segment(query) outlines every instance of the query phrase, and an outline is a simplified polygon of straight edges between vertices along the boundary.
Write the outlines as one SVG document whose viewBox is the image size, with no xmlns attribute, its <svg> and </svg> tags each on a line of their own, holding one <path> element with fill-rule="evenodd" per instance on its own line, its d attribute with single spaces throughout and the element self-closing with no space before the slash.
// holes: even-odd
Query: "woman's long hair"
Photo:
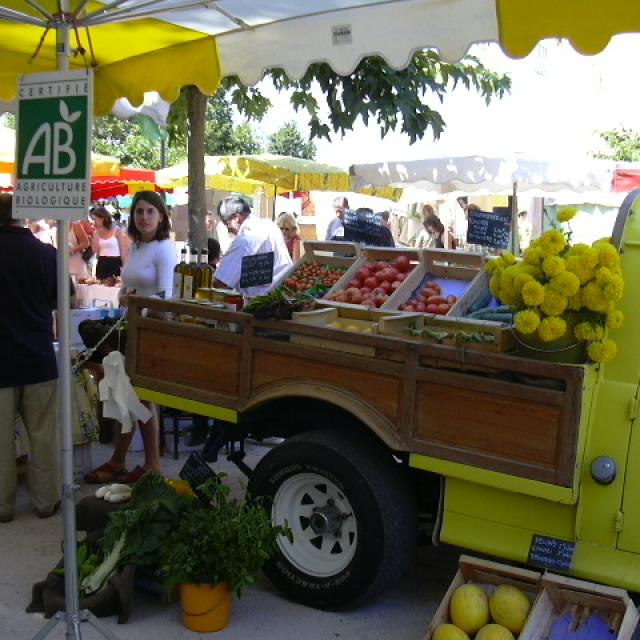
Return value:
<svg viewBox="0 0 640 640">
<path fill-rule="evenodd" d="M 127 233 L 138 246 L 142 241 L 142 237 L 135 223 L 135 212 L 138 202 L 143 201 L 155 207 L 161 213 L 161 220 L 153 240 L 164 240 L 169 238 L 170 228 L 170 222 L 168 213 L 165 202 L 158 193 L 151 191 L 140 191 L 135 194 L 131 203 L 129 220 Z"/>
</svg>

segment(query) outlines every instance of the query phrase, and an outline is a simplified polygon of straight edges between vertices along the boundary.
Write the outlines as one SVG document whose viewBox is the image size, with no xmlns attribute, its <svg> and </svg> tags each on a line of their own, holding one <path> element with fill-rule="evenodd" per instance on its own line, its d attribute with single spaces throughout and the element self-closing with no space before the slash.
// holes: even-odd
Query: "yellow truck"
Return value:
<svg viewBox="0 0 640 640">
<path fill-rule="evenodd" d="M 350 332 L 287 321 L 259 321 L 249 315 L 176 301 L 131 298 L 127 366 L 140 397 L 165 406 L 216 418 L 217 434 L 212 453 L 228 441 L 234 449 L 232 456 L 249 474 L 249 492 L 270 498 L 274 521 L 289 520 L 294 542 L 281 541 L 277 556 L 264 569 L 273 582 L 293 600 L 326 609 L 343 608 L 378 592 L 404 571 L 412 559 L 420 524 L 431 518 L 434 540 L 632 590 L 640 590 L 640 510 L 635 503 L 635 487 L 640 485 L 640 432 L 635 424 L 639 414 L 640 346 L 639 314 L 634 274 L 640 274 L 640 191 L 624 200 L 613 233 L 627 285 L 620 307 L 627 321 L 616 337 L 620 353 L 611 363 L 570 365 L 412 341 L 400 337 Z M 277 438 L 276 443 L 252 470 L 241 461 L 244 439 Z M 200 323 L 177 321 L 184 314 Z M 141 313 L 142 308 L 172 314 Z"/>
</svg>

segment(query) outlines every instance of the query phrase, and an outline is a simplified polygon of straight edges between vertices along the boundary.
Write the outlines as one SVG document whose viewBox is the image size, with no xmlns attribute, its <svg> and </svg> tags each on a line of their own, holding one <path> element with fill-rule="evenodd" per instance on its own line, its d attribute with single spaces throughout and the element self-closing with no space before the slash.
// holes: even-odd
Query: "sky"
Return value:
<svg viewBox="0 0 640 640">
<path fill-rule="evenodd" d="M 555 40 L 544 41 L 526 58 L 518 60 L 508 58 L 497 45 L 476 45 L 471 50 L 489 69 L 509 74 L 512 80 L 512 92 L 500 100 L 493 100 L 489 106 L 472 90 L 457 89 L 449 94 L 442 105 L 434 105 L 444 117 L 447 127 L 440 139 L 435 142 L 429 133 L 421 140 L 410 146 L 408 137 L 393 133 L 381 139 L 377 125 L 364 126 L 361 122 L 344 137 L 334 133 L 331 141 L 316 141 L 318 161 L 345 167 L 357 163 L 427 158 L 451 155 L 503 155 L 515 152 L 545 158 L 588 154 L 604 146 L 595 132 L 623 127 L 640 131 L 640 83 L 633 77 L 633 69 L 640 57 L 640 34 L 614 37 L 608 47 L 598 56 L 581 56 L 568 43 Z M 287 95 L 279 94 L 266 82 L 260 88 L 273 102 L 274 108 L 259 127 L 265 136 L 272 133 L 288 120 L 294 120 L 306 131 L 304 112 L 298 114 L 290 107 Z"/>
</svg>

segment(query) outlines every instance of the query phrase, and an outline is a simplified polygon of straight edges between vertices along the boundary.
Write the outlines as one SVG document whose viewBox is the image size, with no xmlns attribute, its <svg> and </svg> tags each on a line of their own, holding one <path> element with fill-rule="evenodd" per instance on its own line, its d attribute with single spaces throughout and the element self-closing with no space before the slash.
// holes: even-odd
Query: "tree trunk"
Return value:
<svg viewBox="0 0 640 640">
<path fill-rule="evenodd" d="M 190 247 L 200 249 L 207 247 L 206 219 L 206 203 L 204 157 L 204 136 L 206 109 L 206 96 L 195 86 L 188 86 L 188 123 L 189 127 L 188 138 L 188 213 L 189 231 L 188 235 Z"/>
</svg>

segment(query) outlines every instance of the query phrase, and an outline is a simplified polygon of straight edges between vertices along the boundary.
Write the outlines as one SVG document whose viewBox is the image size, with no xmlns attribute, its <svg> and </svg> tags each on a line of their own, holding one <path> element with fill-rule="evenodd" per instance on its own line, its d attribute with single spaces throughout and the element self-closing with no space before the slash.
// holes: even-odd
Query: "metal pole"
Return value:
<svg viewBox="0 0 640 640">
<path fill-rule="evenodd" d="M 69 226 L 67 220 L 59 220 L 57 231 L 58 250 L 57 271 L 57 307 L 59 326 L 59 410 L 61 429 L 61 451 L 63 486 L 62 495 L 64 538 L 65 595 L 66 611 L 66 639 L 81 639 L 76 544 L 76 528 L 73 469 L 73 445 L 71 419 L 71 382 L 70 327 L 69 316 L 70 300 L 69 277 Z M 70 26 L 64 19 L 56 28 L 57 69 L 66 72 L 69 68 L 69 52 Z M 69 0 L 60 0 L 60 8 L 63 13 L 69 11 Z"/>
<path fill-rule="evenodd" d="M 512 201 L 511 222 L 512 240 L 512 253 L 517 256 L 520 254 L 518 232 L 517 228 L 518 216 L 517 187 L 517 183 L 513 182 Z"/>
</svg>

